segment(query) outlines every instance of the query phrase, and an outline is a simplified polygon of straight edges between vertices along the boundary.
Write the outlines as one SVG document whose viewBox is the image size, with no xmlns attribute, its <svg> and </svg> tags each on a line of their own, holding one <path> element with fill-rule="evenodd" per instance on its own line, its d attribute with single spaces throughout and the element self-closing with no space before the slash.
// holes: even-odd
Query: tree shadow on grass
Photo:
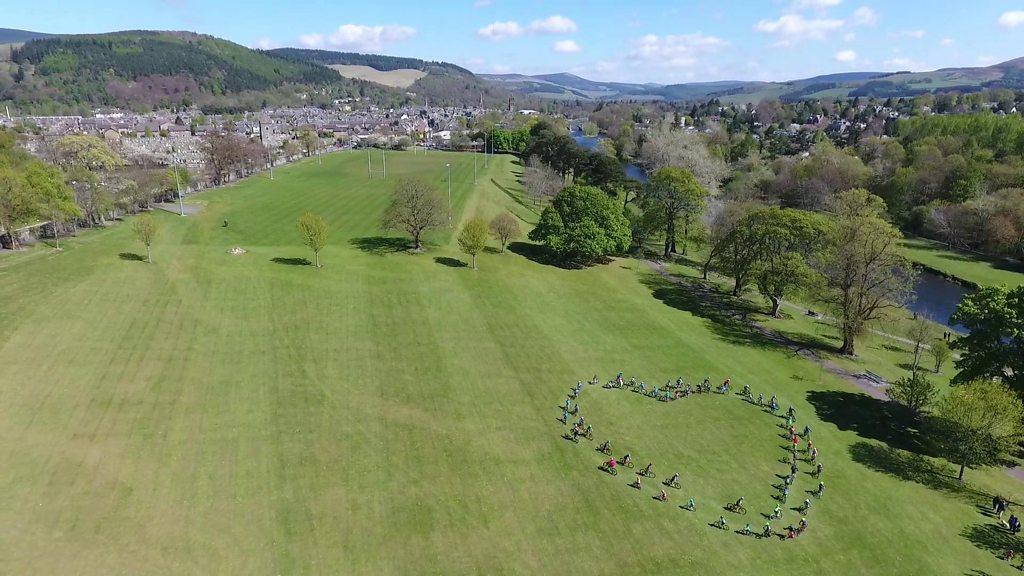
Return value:
<svg viewBox="0 0 1024 576">
<path fill-rule="evenodd" d="M 271 262 L 278 264 L 293 266 L 307 266 L 312 265 L 312 262 L 306 258 L 296 257 L 289 258 L 281 257 L 275 257 L 271 258 Z"/>
<path fill-rule="evenodd" d="M 884 473 L 904 481 L 913 482 L 958 498 L 963 501 L 973 503 L 989 500 L 991 496 L 965 483 L 961 483 L 957 478 L 956 470 L 950 466 L 936 462 L 922 455 L 870 442 L 856 442 L 848 449 L 854 461 L 872 470 Z"/>
<path fill-rule="evenodd" d="M 582 269 L 585 267 L 577 263 L 563 261 L 554 256 L 544 245 L 524 242 L 512 242 L 507 247 L 508 251 L 524 257 L 536 263 L 568 270 L 575 270 Z"/>
<path fill-rule="evenodd" d="M 435 257 L 434 260 L 437 263 L 446 266 L 454 268 L 463 268 L 468 266 L 468 264 L 460 260 L 454 258 L 446 257 Z"/>
<path fill-rule="evenodd" d="M 987 523 L 967 526 L 961 530 L 960 535 L 970 541 L 978 548 L 989 552 L 1002 559 L 1007 550 L 1011 549 L 1020 552 L 1024 546 L 1024 539 L 1017 535 L 1013 534 L 1007 529 L 999 525 Z"/>
<path fill-rule="evenodd" d="M 872 397 L 867 394 L 833 390 L 807 392 L 806 398 L 813 407 L 819 419 L 835 424 L 840 430 L 852 431 L 862 438 L 881 441 L 894 448 L 921 453 L 928 453 L 926 443 L 920 431 L 921 426 L 907 409 L 901 405 Z"/>
<path fill-rule="evenodd" d="M 777 330 L 777 332 L 792 342 L 803 348 L 820 352 L 833 353 L 837 350 L 838 339 L 832 338 L 831 339 L 827 336 L 795 331 L 787 331 Z"/>
<path fill-rule="evenodd" d="M 350 242 L 353 246 L 366 253 L 377 255 L 384 255 L 392 253 L 403 252 L 409 248 L 409 242 L 406 238 L 377 236 L 375 237 L 367 237 L 353 238 Z"/>
<path fill-rule="evenodd" d="M 134 253 L 127 252 L 123 252 L 119 254 L 119 259 L 127 261 L 136 261 L 141 262 L 147 260 L 144 256 Z"/>
<path fill-rule="evenodd" d="M 491 183 L 517 204 L 535 214 L 538 214 L 537 207 L 528 205 L 523 199 L 523 195 L 516 193 L 507 187 L 502 185 L 492 178 Z"/>
<path fill-rule="evenodd" d="M 763 331 L 758 329 L 750 319 L 751 315 L 759 313 L 756 307 L 747 301 L 709 289 L 698 280 L 683 277 L 678 279 L 679 283 L 672 282 L 657 274 L 647 274 L 641 281 L 650 289 L 654 297 L 668 306 L 687 312 L 707 320 L 708 328 L 725 341 L 735 344 L 762 348 L 785 347 L 785 342 L 773 339 Z"/>
</svg>

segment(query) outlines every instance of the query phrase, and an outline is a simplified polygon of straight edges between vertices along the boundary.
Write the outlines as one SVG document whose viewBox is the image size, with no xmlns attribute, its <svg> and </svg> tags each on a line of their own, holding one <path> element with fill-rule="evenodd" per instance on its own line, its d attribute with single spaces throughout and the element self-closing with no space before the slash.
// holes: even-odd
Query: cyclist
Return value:
<svg viewBox="0 0 1024 576">
<path fill-rule="evenodd" d="M 771 526 L 769 522 L 766 522 L 763 528 L 762 535 L 762 537 L 767 538 L 771 536 L 772 535 Z"/>
<path fill-rule="evenodd" d="M 809 509 L 811 506 L 811 502 L 809 499 L 805 499 L 805 500 L 801 508 L 801 513 L 806 513 Z"/>
<path fill-rule="evenodd" d="M 645 476 L 652 477 L 654 476 L 652 469 L 653 463 L 649 463 L 643 470 L 641 474 Z"/>
<path fill-rule="evenodd" d="M 781 518 L 782 514 L 782 510 L 781 506 L 776 506 L 772 513 L 770 517 L 772 519 L 777 519 Z"/>
<path fill-rule="evenodd" d="M 724 518 L 725 517 L 720 515 L 716 525 L 720 528 L 724 530 L 728 530 L 728 525 L 726 519 Z"/>
<path fill-rule="evenodd" d="M 663 501 L 667 501 L 667 493 L 662 489 L 657 497 L 658 500 Z"/>
<path fill-rule="evenodd" d="M 610 441 L 606 440 L 599 448 L 599 451 L 603 453 L 607 454 L 611 453 L 611 448 Z"/>
<path fill-rule="evenodd" d="M 631 456 L 628 452 L 620 459 L 621 464 L 623 465 L 627 465 L 631 463 L 632 463 Z"/>
<path fill-rule="evenodd" d="M 814 494 L 818 497 L 820 498 L 822 495 L 825 488 L 825 486 L 823 482 L 819 482 L 818 486 Z"/>
<path fill-rule="evenodd" d="M 667 485 L 672 486 L 678 486 L 679 484 L 679 480 L 680 476 L 678 473 L 674 473 L 672 477 L 666 482 Z"/>
<path fill-rule="evenodd" d="M 821 462 L 817 462 L 816 467 L 814 474 L 814 478 L 815 476 L 817 478 L 821 476 L 823 467 Z"/>
<path fill-rule="evenodd" d="M 732 508 L 735 512 L 736 511 L 743 509 L 744 497 L 740 497 L 733 505 Z"/>
</svg>

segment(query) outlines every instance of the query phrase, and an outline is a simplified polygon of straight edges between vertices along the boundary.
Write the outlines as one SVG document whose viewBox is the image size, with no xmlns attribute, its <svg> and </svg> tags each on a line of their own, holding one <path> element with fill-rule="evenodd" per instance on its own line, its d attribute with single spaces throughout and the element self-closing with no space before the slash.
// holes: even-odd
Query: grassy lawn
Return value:
<svg viewBox="0 0 1024 576">
<path fill-rule="evenodd" d="M 1024 269 L 1014 267 L 1010 263 L 1002 261 L 994 262 L 965 253 L 946 250 L 941 244 L 925 239 L 916 238 L 903 240 L 903 245 L 909 259 L 949 275 L 980 286 L 1003 284 L 1012 288 L 1024 284 Z"/>
<path fill-rule="evenodd" d="M 474 184 L 472 155 L 392 154 L 388 182 L 365 179 L 365 156 L 357 152 L 326 155 L 322 166 L 309 161 L 196 197 L 205 207 L 197 217 L 155 213 L 162 226 L 151 266 L 134 259 L 144 252 L 124 223 L 72 239 L 61 254 L 42 248 L 0 257 L 0 552 L 6 572 L 17 574 L 553 574 L 951 574 L 1008 572 L 996 555 L 1023 542 L 996 529 L 978 509 L 996 493 L 1024 502 L 1022 485 L 999 470 L 968 471 L 968 486 L 956 485 L 950 467 L 899 449 L 914 445 L 914 435 L 880 403 L 745 327 L 631 259 L 582 270 L 565 270 L 537 262 L 529 243 L 504 254 L 483 254 L 477 273 L 463 267 L 449 231 L 433 233 L 426 254 L 408 254 L 376 227 L 394 178 L 416 173 L 446 191 L 444 163 L 452 162 L 455 220 L 511 209 L 529 225 L 537 215 L 519 202 L 512 159 L 498 156 Z M 620 370 L 657 385 L 672 377 L 724 379 L 779 398 L 813 428 L 829 489 L 808 515 L 810 530 L 796 541 L 758 540 L 709 527 L 725 503 L 745 495 L 749 514 L 727 515 L 734 531 L 748 521 L 759 529 L 784 465 L 777 421 L 734 396 L 705 396 L 664 404 L 622 391 L 588 387 L 580 403 L 597 436 L 659 473 L 640 492 L 627 486 L 633 477 L 601 474 L 595 443 L 562 440 L 558 406 L 571 385 L 596 373 L 605 381 Z M 310 257 L 295 231 L 295 219 L 308 208 L 326 217 L 333 229 L 321 269 L 295 264 Z M 657 481 L 679 470 L 684 485 L 667 504 L 653 500 Z M 795 506 L 817 482 L 801 473 L 788 505 Z M 698 500 L 696 513 L 678 509 L 688 496 Z M 800 519 L 790 510 L 776 529 Z M 240 257 L 226 253 L 236 245 L 249 251 Z"/>
</svg>

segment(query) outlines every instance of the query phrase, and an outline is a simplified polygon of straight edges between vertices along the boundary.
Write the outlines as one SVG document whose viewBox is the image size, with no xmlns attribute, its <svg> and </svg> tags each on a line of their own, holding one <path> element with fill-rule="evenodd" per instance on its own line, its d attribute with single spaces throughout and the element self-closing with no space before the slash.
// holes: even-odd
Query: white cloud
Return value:
<svg viewBox="0 0 1024 576">
<path fill-rule="evenodd" d="M 951 38 L 948 37 L 941 39 L 940 44 L 944 47 L 950 47 L 954 45 L 955 44 L 955 40 Z"/>
<path fill-rule="evenodd" d="M 871 8 L 866 6 L 862 6 L 854 11 L 850 19 L 850 23 L 854 25 L 865 26 L 874 26 L 878 21 L 879 17 L 876 11 Z"/>
<path fill-rule="evenodd" d="M 511 71 L 511 67 L 507 65 L 497 64 L 493 64 L 489 67 L 493 73 L 502 74 L 508 73 Z"/>
<path fill-rule="evenodd" d="M 636 40 L 628 57 L 633 60 L 667 68 L 686 68 L 691 67 L 698 63 L 699 57 L 718 53 L 728 46 L 727 42 L 719 38 L 698 33 L 691 34 L 659 36 L 651 34 L 646 35 Z"/>
<path fill-rule="evenodd" d="M 389 44 L 409 39 L 416 35 L 417 31 L 414 27 L 399 25 L 382 25 L 372 26 L 356 24 L 344 24 L 328 35 L 317 33 L 306 34 L 299 37 L 299 43 L 308 48 L 326 48 L 364 52 L 380 52 Z"/>
<path fill-rule="evenodd" d="M 492 40 L 498 41 L 521 36 L 525 31 L 519 23 L 514 21 L 507 21 L 503 22 L 494 22 L 476 31 L 478 36 Z"/>
<path fill-rule="evenodd" d="M 997 59 L 993 56 L 989 55 L 982 55 L 977 57 L 977 63 L 983 66 L 988 66 L 996 63 Z"/>
<path fill-rule="evenodd" d="M 492 4 L 492 0 L 476 0 L 473 4 L 474 9 L 475 8 L 481 8 L 489 6 Z"/>
<path fill-rule="evenodd" d="M 840 5 L 843 0 L 796 0 L 793 5 L 795 9 L 806 9 L 810 8 L 819 9 L 824 9 L 834 7 Z"/>
<path fill-rule="evenodd" d="M 299 43 L 306 48 L 320 48 L 325 47 L 324 37 L 322 34 L 314 33 L 301 35 L 299 37 Z"/>
<path fill-rule="evenodd" d="M 917 67 L 916 63 L 911 59 L 903 57 L 894 57 L 883 62 L 883 65 L 890 68 L 895 68 L 911 70 Z"/>
<path fill-rule="evenodd" d="M 856 38 L 856 34 L 853 32 L 846 32 L 848 33 L 844 34 L 843 38 L 845 42 L 853 42 Z"/>
<path fill-rule="evenodd" d="M 531 32 L 541 34 L 562 34 L 573 33 L 578 30 L 577 24 L 572 20 L 566 17 L 559 15 L 554 15 L 542 20 L 535 20 L 531 23 L 529 28 Z"/>
<path fill-rule="evenodd" d="M 253 47 L 263 50 L 268 50 L 273 49 L 278 47 L 278 44 L 269 38 L 264 37 L 258 39 Z"/>
<path fill-rule="evenodd" d="M 842 28 L 844 24 L 843 20 L 820 18 L 808 19 L 799 14 L 786 14 L 775 20 L 762 20 L 755 25 L 755 30 L 762 33 L 774 35 L 778 38 L 776 45 L 783 46 L 793 45 L 807 39 L 822 40 L 826 38 L 828 34 Z"/>
<path fill-rule="evenodd" d="M 553 51 L 561 53 L 577 53 L 581 51 L 580 45 L 572 39 L 568 40 L 564 40 L 556 41 L 553 45 Z"/>
<path fill-rule="evenodd" d="M 1013 11 L 1008 11 L 1004 13 L 999 17 L 998 22 L 999 25 L 1005 28 L 1015 28 L 1024 24 L 1024 10 L 1017 10 Z"/>
<path fill-rule="evenodd" d="M 851 49 L 848 49 L 837 52 L 834 56 L 835 60 L 839 62 L 846 63 L 852 63 L 856 61 L 857 55 L 855 51 Z"/>
</svg>

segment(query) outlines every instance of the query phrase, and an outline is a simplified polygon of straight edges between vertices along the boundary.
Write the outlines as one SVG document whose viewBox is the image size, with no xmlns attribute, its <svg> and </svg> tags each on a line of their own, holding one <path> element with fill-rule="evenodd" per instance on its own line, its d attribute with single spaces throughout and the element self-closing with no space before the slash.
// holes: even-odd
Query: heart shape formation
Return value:
<svg viewBox="0 0 1024 576">
<path fill-rule="evenodd" d="M 620 372 L 616 378 L 603 385 L 603 389 L 630 391 L 659 402 L 680 402 L 698 395 L 726 398 L 739 398 L 761 412 L 779 420 L 777 425 L 784 430 L 778 435 L 787 441 L 782 447 L 788 455 L 778 460 L 789 465 L 788 473 L 775 475 L 782 481 L 772 485 L 779 491 L 771 497 L 779 503 L 770 514 L 761 514 L 767 519 L 761 532 L 752 530 L 749 523 L 736 533 L 762 538 L 794 539 L 807 529 L 806 515 L 811 507 L 811 498 L 805 499 L 803 503 L 790 509 L 801 515 L 800 521 L 781 532 L 772 532 L 771 521 L 781 519 L 785 505 L 800 472 L 800 463 L 811 467 L 802 472 L 818 481 L 817 489 L 805 491 L 819 500 L 824 492 L 824 484 L 821 480 L 822 468 L 817 448 L 813 445 L 810 426 L 805 426 L 802 432 L 797 432 L 795 410 L 791 405 L 786 413 L 780 413 L 778 399 L 774 394 L 766 404 L 763 395 L 754 398 L 749 386 L 744 386 L 742 391 L 731 393 L 731 383 L 728 379 L 714 389 L 707 378 L 695 387 L 678 378 L 674 383 L 670 381 L 660 388 L 648 388 L 646 384 L 633 378 L 626 382 Z M 563 438 L 578 444 L 583 440 L 594 441 L 593 427 L 585 421 L 579 400 L 585 389 L 597 387 L 598 379 L 595 375 L 586 385 L 582 380 L 571 388 L 563 404 L 561 422 L 570 428 L 562 434 Z M 612 457 L 612 441 L 606 440 L 595 449 L 608 457 L 597 468 L 609 476 L 616 476 L 621 469 L 634 469 L 635 464 L 629 452 L 618 458 Z M 681 490 L 680 477 L 678 473 L 662 482 L 658 493 L 652 498 L 664 502 L 668 500 L 668 488 Z M 641 478 L 655 478 L 652 463 L 636 472 L 637 478 L 630 486 L 639 490 L 643 489 Z M 732 514 L 745 515 L 747 511 L 741 498 L 736 502 L 725 505 L 723 510 Z M 723 513 L 708 526 L 728 530 L 728 524 Z M 696 502 L 691 498 L 680 509 L 696 512 Z"/>
</svg>

